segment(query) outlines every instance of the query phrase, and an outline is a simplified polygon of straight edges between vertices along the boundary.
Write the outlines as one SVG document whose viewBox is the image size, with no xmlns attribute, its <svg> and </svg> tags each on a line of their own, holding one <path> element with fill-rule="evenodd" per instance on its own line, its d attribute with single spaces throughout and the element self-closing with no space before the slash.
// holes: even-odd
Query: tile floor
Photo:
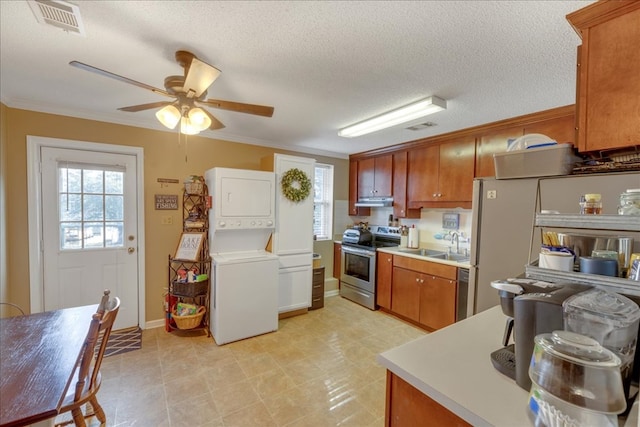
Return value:
<svg viewBox="0 0 640 427">
<path fill-rule="evenodd" d="M 107 415 L 107 426 L 190 426 L 229 426 L 246 427 L 273 426 L 301 427 L 328 426 L 383 426 L 386 372 L 376 361 L 376 354 L 422 336 L 425 332 L 379 311 L 371 311 L 336 295 L 326 299 L 324 308 L 300 316 L 279 320 L 279 331 L 218 347 L 206 334 L 166 333 L 163 328 L 144 330 L 142 349 L 104 359 L 102 368 L 104 381 L 98 397 Z M 99 424 L 94 417 L 92 426 Z"/>
</svg>

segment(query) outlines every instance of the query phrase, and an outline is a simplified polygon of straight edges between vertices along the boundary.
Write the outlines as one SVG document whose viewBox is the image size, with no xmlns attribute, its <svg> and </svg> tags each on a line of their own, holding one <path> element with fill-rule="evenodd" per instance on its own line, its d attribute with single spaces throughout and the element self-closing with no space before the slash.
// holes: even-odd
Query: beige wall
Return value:
<svg viewBox="0 0 640 427">
<path fill-rule="evenodd" d="M 262 158 L 278 152 L 316 158 L 317 162 L 334 164 L 335 168 L 335 199 L 344 199 L 348 197 L 348 160 L 276 150 L 271 148 L 210 139 L 197 136 L 189 136 L 187 142 L 176 131 L 166 132 L 9 108 L 2 105 L 2 125 L 0 129 L 0 145 L 2 157 L 0 185 L 6 181 L 6 216 L 4 210 L 2 217 L 7 223 L 7 233 L 1 236 L 0 246 L 5 243 L 12 250 L 7 253 L 7 267 L 0 270 L 0 279 L 5 273 L 8 284 L 6 294 L 0 293 L 0 299 L 14 302 L 29 309 L 29 270 L 28 249 L 26 136 L 30 135 L 84 141 L 142 147 L 144 151 L 144 162 L 146 258 L 146 321 L 163 319 L 162 304 L 163 288 L 167 287 L 167 256 L 174 252 L 181 230 L 181 211 L 155 211 L 154 206 L 154 194 L 181 194 L 182 184 L 159 184 L 157 178 L 174 178 L 181 182 L 190 174 L 203 174 L 205 170 L 216 166 L 251 169 L 259 169 Z M 162 225 L 162 217 L 172 215 L 174 224 Z M 0 210 L 3 205 L 0 190 Z"/>
<path fill-rule="evenodd" d="M 4 104 L 0 104 L 0 302 L 10 302 L 9 293 L 7 285 L 7 254 L 6 250 L 7 240 L 6 234 L 7 230 L 6 224 L 7 220 L 6 188 L 6 172 L 7 168 L 6 155 L 6 147 L 7 143 L 6 130 L 6 116 L 7 110 Z M 9 307 L 3 306 L 0 309 L 0 317 L 4 317 L 5 313 L 10 313 Z"/>
</svg>

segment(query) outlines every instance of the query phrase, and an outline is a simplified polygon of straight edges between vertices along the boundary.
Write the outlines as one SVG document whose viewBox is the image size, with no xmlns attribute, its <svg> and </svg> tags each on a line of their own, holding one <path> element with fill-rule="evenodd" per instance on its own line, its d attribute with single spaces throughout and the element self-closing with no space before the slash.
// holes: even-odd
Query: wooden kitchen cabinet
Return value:
<svg viewBox="0 0 640 427">
<path fill-rule="evenodd" d="M 577 99 L 577 146 L 580 152 L 616 149 L 640 145 L 640 120 L 638 116 L 640 109 L 640 51 L 638 47 L 640 39 L 640 1 L 598 1 L 568 15 L 568 20 L 582 39 L 582 44 L 579 48 Z"/>
<path fill-rule="evenodd" d="M 407 151 L 401 151 L 393 154 L 393 214 L 395 218 L 420 218 L 420 209 L 409 209 L 407 205 L 407 178 L 408 155 Z"/>
<path fill-rule="evenodd" d="M 371 197 L 392 197 L 392 177 L 393 159 L 392 155 L 385 155 L 383 156 L 358 160 L 358 197 L 362 198 Z"/>
<path fill-rule="evenodd" d="M 385 420 L 385 427 L 404 427 L 411 426 L 438 427 L 442 426 L 461 427 L 471 426 L 471 425 L 402 379 L 387 370 L 387 382 Z"/>
<path fill-rule="evenodd" d="M 458 269 L 454 266 L 402 256 L 393 256 L 393 263 L 391 297 L 391 311 L 431 330 L 435 330 L 455 323 L 457 287 L 456 274 Z"/>
<path fill-rule="evenodd" d="M 417 272 L 394 266 L 392 276 L 392 291 L 391 302 L 392 312 L 404 317 L 415 322 L 419 322 L 420 300 L 419 302 L 420 292 L 420 281 L 422 274 Z"/>
<path fill-rule="evenodd" d="M 350 160 L 349 167 L 349 209 L 348 216 L 366 216 L 370 215 L 370 208 L 357 207 L 355 205 L 358 200 L 358 160 Z"/>
<path fill-rule="evenodd" d="M 475 162 L 475 137 L 468 136 L 463 138 L 409 150 L 408 155 L 408 208 L 434 207 L 463 207 L 470 208 L 471 204 Z"/>
<path fill-rule="evenodd" d="M 377 253 L 376 274 L 376 304 L 380 307 L 391 311 L 392 295 L 392 283 L 393 261 L 393 255 L 387 253 L 379 252 Z"/>
<path fill-rule="evenodd" d="M 482 134 L 478 139 L 477 144 L 475 171 L 475 177 L 495 177 L 495 168 L 493 155 L 497 153 L 502 153 L 506 152 L 509 139 L 515 139 L 523 135 L 523 130 L 522 125 L 500 129 Z"/>
<path fill-rule="evenodd" d="M 536 133 L 545 135 L 560 143 L 571 143 L 575 146 L 576 137 L 575 114 L 570 114 L 565 116 L 530 124 L 525 126 L 523 134 L 527 134 Z"/>
<path fill-rule="evenodd" d="M 503 153 L 507 151 L 508 143 L 508 139 L 515 139 L 524 135 L 535 133 L 545 135 L 559 143 L 575 143 L 575 118 L 574 109 L 565 107 L 548 112 L 554 117 L 542 117 L 538 119 L 532 118 L 529 123 L 520 123 L 483 133 L 477 139 L 475 171 L 475 177 L 491 177 L 495 176 L 495 171 L 493 155 L 497 153 Z"/>
<path fill-rule="evenodd" d="M 342 245 L 340 243 L 334 242 L 333 253 L 333 277 L 339 280 L 340 280 L 341 270 L 341 247 Z"/>
<path fill-rule="evenodd" d="M 427 275 L 420 288 L 420 313 L 419 322 L 428 327 L 435 330 L 442 328 L 455 323 L 457 282 L 455 280 L 447 279 L 430 275 Z"/>
</svg>

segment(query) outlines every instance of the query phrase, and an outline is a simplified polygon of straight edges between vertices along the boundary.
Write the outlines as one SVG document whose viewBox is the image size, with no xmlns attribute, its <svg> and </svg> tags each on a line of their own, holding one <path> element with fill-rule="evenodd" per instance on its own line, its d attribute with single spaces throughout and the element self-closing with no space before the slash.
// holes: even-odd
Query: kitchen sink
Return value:
<svg viewBox="0 0 640 427">
<path fill-rule="evenodd" d="M 416 249 L 408 248 L 403 248 L 398 250 L 403 253 L 408 253 L 417 255 L 430 257 L 435 256 L 446 255 L 446 253 L 442 251 L 435 250 L 423 248 L 414 248 Z"/>
<path fill-rule="evenodd" d="M 443 253 L 437 253 L 439 254 L 427 255 L 425 256 L 432 258 L 445 260 L 457 262 L 468 262 L 470 259 L 470 257 L 466 255 L 461 254 Z"/>
<path fill-rule="evenodd" d="M 449 253 L 442 251 L 432 249 L 420 248 L 403 248 L 398 251 L 404 253 L 406 253 L 423 256 L 429 258 L 445 260 L 457 262 L 468 262 L 470 258 L 468 255 L 460 254 Z"/>
</svg>

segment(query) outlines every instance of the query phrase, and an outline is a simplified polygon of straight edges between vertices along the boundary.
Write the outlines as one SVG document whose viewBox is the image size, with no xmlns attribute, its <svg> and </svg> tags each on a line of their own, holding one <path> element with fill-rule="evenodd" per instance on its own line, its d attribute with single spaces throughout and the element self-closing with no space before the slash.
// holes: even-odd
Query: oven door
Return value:
<svg viewBox="0 0 640 427">
<path fill-rule="evenodd" d="M 375 293 L 375 267 L 376 251 L 361 249 L 343 245 L 341 256 L 341 267 L 342 269 L 340 277 L 341 281 L 371 293 Z"/>
</svg>

